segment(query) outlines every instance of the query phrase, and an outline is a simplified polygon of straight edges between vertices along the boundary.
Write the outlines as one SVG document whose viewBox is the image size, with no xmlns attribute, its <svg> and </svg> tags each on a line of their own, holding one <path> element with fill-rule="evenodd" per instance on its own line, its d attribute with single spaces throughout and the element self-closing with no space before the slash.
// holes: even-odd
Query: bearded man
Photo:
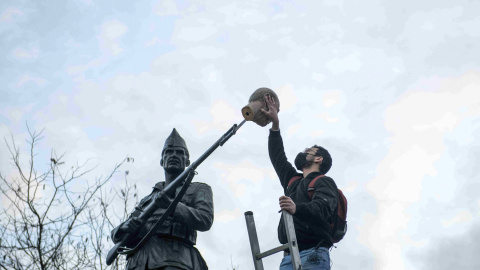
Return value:
<svg viewBox="0 0 480 270">
<path fill-rule="evenodd" d="M 328 151 L 323 147 L 316 145 L 307 148 L 296 156 L 294 163 L 295 167 L 287 160 L 284 149 L 283 141 L 280 133 L 278 113 L 278 105 L 273 97 L 268 94 L 264 97 L 267 109 L 261 108 L 261 112 L 272 122 L 268 142 L 268 148 L 270 159 L 284 189 L 285 195 L 279 198 L 280 209 L 292 214 L 302 267 L 305 270 L 330 270 L 329 248 L 333 245 L 330 235 L 330 228 L 323 226 L 333 220 L 338 198 L 338 189 L 333 179 L 325 175 L 330 169 L 332 165 L 332 159 Z M 282 215 L 278 228 L 278 239 L 283 244 L 288 242 Z M 293 268 L 290 254 L 286 251 L 279 270 L 289 270 Z M 312 198 L 309 197 L 309 183 L 315 179 L 319 179 L 314 184 Z M 299 179 L 293 182 L 293 178 L 297 176 Z M 296 170 L 302 171 L 300 175 Z"/>
</svg>

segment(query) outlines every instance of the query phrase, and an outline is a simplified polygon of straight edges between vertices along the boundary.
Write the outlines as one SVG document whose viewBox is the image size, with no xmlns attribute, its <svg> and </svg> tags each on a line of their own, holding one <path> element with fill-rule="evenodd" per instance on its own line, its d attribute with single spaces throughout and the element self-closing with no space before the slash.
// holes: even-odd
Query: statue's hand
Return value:
<svg viewBox="0 0 480 270">
<path fill-rule="evenodd" d="M 142 222 L 139 218 L 133 217 L 124 222 L 119 228 L 119 231 L 126 233 L 128 232 L 133 233 L 137 231 L 140 227 L 142 223 Z"/>
</svg>

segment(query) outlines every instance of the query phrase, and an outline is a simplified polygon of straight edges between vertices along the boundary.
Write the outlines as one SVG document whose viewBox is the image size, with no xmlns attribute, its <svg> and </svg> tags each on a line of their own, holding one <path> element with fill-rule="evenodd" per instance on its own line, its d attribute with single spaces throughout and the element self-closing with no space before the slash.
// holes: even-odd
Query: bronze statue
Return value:
<svg viewBox="0 0 480 270">
<path fill-rule="evenodd" d="M 197 231 L 208 231 L 212 225 L 214 216 L 212 189 L 208 184 L 196 182 L 191 183 L 187 176 L 186 184 L 190 183 L 184 194 L 176 206 L 175 210 L 166 218 L 165 222 L 161 223 L 154 228 L 154 234 L 145 241 L 140 249 L 134 253 L 127 256 L 127 270 L 161 269 L 166 270 L 182 269 L 187 270 L 204 270 L 208 268 L 199 251 L 195 248 Z M 173 199 L 181 190 L 182 186 L 178 186 L 172 194 L 162 194 L 165 188 L 184 172 L 186 168 L 190 165 L 189 154 L 185 141 L 174 128 L 172 132 L 165 142 L 160 162 L 165 172 L 165 181 L 155 185 L 151 194 L 142 199 L 128 219 L 112 231 L 112 240 L 116 243 L 124 240 L 124 235 L 133 234 L 135 235 L 127 240 L 133 245 L 139 242 L 155 224 L 166 211 Z M 142 215 L 146 207 L 153 203 L 158 207 L 148 220 L 141 220 L 138 218 L 147 215 Z M 196 162 L 193 167 L 197 167 Z"/>
</svg>

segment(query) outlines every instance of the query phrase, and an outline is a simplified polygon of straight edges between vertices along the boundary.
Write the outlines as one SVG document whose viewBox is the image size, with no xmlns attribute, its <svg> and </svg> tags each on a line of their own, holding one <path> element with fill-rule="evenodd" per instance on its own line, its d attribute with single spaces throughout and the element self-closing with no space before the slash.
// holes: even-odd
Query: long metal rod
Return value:
<svg viewBox="0 0 480 270">
<path fill-rule="evenodd" d="M 288 242 L 289 249 L 291 257 L 293 269 L 296 270 L 301 270 L 302 268 L 297 241 L 295 231 L 293 220 L 293 218 L 291 214 L 284 210 L 282 210 L 282 214 L 285 226 Z"/>
<path fill-rule="evenodd" d="M 229 138 L 236 134 L 236 132 L 247 120 L 243 120 L 239 125 L 235 124 L 203 154 L 184 171 L 178 176 L 166 187 L 162 190 L 156 200 L 154 200 L 145 207 L 143 212 L 137 217 L 143 222 L 142 227 L 158 208 L 157 203 L 162 197 L 173 192 L 176 188 L 182 184 L 190 173 L 194 173 L 194 171 L 204 160 L 220 146 L 223 146 Z M 119 254 L 130 254 L 137 251 L 141 246 L 153 233 L 153 229 L 161 225 L 168 216 L 175 208 L 182 196 L 177 196 L 154 226 L 140 242 L 133 249 L 126 247 L 126 245 L 132 237 L 136 235 L 137 231 L 130 233 L 126 233 L 123 239 L 116 244 L 109 252 L 107 255 L 106 261 L 107 265 L 112 264 Z"/>
<path fill-rule="evenodd" d="M 260 250 L 258 238 L 255 225 L 253 214 L 253 212 L 249 211 L 248 211 L 244 213 L 245 215 L 247 230 L 251 247 L 252 254 L 255 270 L 264 270 L 263 265 L 261 258 L 257 258 L 257 256 L 260 252 Z"/>
</svg>

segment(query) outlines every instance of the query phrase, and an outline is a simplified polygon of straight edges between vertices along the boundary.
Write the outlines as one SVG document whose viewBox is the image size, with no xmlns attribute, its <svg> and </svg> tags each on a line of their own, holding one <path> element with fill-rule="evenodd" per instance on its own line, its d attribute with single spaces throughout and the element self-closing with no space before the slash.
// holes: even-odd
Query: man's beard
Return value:
<svg viewBox="0 0 480 270">
<path fill-rule="evenodd" d="M 315 163 L 313 161 L 308 161 L 303 165 L 302 170 L 304 169 L 308 169 Z"/>
</svg>

